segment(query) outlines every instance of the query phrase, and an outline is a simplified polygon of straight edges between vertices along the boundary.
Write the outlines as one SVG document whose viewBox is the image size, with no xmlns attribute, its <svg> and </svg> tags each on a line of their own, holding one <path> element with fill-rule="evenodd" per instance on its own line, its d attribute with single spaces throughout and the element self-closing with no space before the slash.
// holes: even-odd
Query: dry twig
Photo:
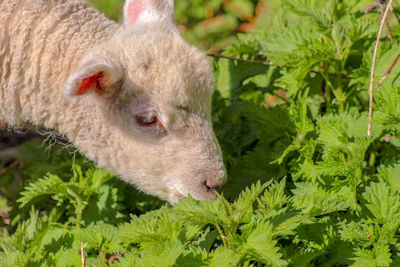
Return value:
<svg viewBox="0 0 400 267">
<path fill-rule="evenodd" d="M 371 135 L 372 121 L 372 112 L 373 92 L 374 80 L 376 61 L 378 50 L 380 40 L 383 28 L 384 27 L 388 12 L 390 9 L 392 2 L 392 0 L 390 0 L 387 5 L 384 13 L 381 20 L 379 29 L 375 45 L 372 63 L 371 70 L 370 82 L 369 91 L 369 112 L 368 121 L 367 137 L 368 139 Z"/>
<path fill-rule="evenodd" d="M 390 74 L 392 70 L 398 61 L 400 57 L 400 52 L 396 57 L 395 59 L 390 66 L 383 76 L 382 76 L 378 82 L 378 83 L 375 87 L 375 89 L 378 89 Z"/>
<path fill-rule="evenodd" d="M 388 36 L 388 37 L 390 41 L 390 43 L 393 43 L 393 35 L 392 35 L 390 26 L 387 20 L 385 22 L 385 26 Z"/>
<path fill-rule="evenodd" d="M 375 10 L 379 5 L 379 1 L 374 1 L 374 2 L 365 8 L 364 11 L 365 13 L 369 13 Z"/>
<path fill-rule="evenodd" d="M 269 65 L 270 66 L 274 65 L 273 63 L 269 62 L 260 61 L 256 60 L 248 60 L 234 57 L 221 55 L 219 54 L 208 53 L 207 56 L 213 57 L 216 58 L 222 58 L 231 60 L 236 61 L 244 62 L 248 63 L 257 64 Z"/>
<path fill-rule="evenodd" d="M 107 262 L 108 265 L 112 264 L 118 259 L 122 257 L 122 253 L 118 253 L 111 255 Z"/>
<path fill-rule="evenodd" d="M 380 8 L 382 15 L 384 11 L 382 5 L 384 1 L 377 0 L 375 1 L 367 7 L 364 10 L 365 13 L 369 13 L 373 11 L 379 7 L 379 10 Z M 393 35 L 392 35 L 390 26 L 387 20 L 385 20 L 384 25 L 387 31 L 388 37 L 391 44 L 393 41 Z M 393 12 L 393 10 L 390 6 L 390 11 Z"/>
<path fill-rule="evenodd" d="M 244 19 L 252 23 L 254 23 L 256 20 L 256 18 L 250 15 L 245 14 L 240 7 L 239 7 L 234 3 L 231 2 L 231 0 L 223 0 L 224 4 L 232 9 L 239 17 L 239 18 Z"/>
<path fill-rule="evenodd" d="M 10 170 L 15 168 L 22 163 L 20 162 L 22 161 L 17 161 L 19 160 L 15 161 L 5 168 L 0 171 L 0 176 L 1 176 Z"/>
</svg>

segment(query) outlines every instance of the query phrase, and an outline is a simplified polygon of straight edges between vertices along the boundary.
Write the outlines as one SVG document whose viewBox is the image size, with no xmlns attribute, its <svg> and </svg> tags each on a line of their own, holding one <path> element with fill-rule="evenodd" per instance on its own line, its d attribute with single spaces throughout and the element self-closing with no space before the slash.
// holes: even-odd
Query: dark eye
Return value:
<svg viewBox="0 0 400 267">
<path fill-rule="evenodd" d="M 156 125 L 161 125 L 161 122 L 158 120 L 157 115 L 155 112 L 149 112 L 145 113 L 139 114 L 135 116 L 134 117 L 138 125 L 144 127 L 150 127 Z"/>
</svg>

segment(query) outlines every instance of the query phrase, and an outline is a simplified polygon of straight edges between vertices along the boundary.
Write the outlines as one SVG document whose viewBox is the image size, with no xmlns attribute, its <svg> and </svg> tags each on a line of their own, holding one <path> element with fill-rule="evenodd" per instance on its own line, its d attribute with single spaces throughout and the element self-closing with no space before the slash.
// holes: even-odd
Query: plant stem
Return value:
<svg viewBox="0 0 400 267">
<path fill-rule="evenodd" d="M 76 216 L 76 228 L 79 229 L 80 229 L 80 226 L 82 218 L 82 212 L 85 207 L 85 205 L 82 205 L 79 201 L 77 205 L 74 205 L 76 210 L 77 215 Z"/>
<path fill-rule="evenodd" d="M 215 225 L 219 233 L 222 240 L 224 246 L 228 247 L 228 245 L 225 239 L 226 239 L 226 236 L 224 235 L 222 230 L 218 224 Z"/>
<path fill-rule="evenodd" d="M 339 99 L 339 114 L 343 113 L 344 111 L 344 101 L 340 101 Z"/>
<path fill-rule="evenodd" d="M 86 261 L 84 249 L 85 247 L 85 245 L 82 241 L 81 246 L 81 263 L 82 265 L 80 266 L 85 267 L 86 265 Z"/>
<path fill-rule="evenodd" d="M 345 95 L 346 99 L 351 96 L 356 89 L 356 87 L 354 87 Z"/>
<path fill-rule="evenodd" d="M 370 82 L 369 91 L 369 113 L 368 120 L 367 137 L 368 139 L 371 135 L 372 121 L 372 112 L 373 92 L 374 80 L 376 61 L 378 50 L 380 40 L 383 28 L 389 11 L 393 0 L 389 0 L 381 20 L 379 29 L 375 45 L 372 63 L 371 70 Z"/>
<path fill-rule="evenodd" d="M 103 265 L 106 260 L 106 252 L 102 251 L 99 252 L 100 264 Z"/>
<path fill-rule="evenodd" d="M 80 229 L 81 219 L 81 210 L 78 210 L 77 212 L 76 225 L 77 229 Z"/>
<path fill-rule="evenodd" d="M 336 67 L 337 77 L 337 91 L 340 96 L 338 99 L 339 103 L 339 113 L 343 113 L 344 111 L 344 102 L 346 101 L 346 97 L 343 94 L 343 88 L 342 69 L 342 65 L 340 61 L 337 61 Z"/>
<path fill-rule="evenodd" d="M 326 103 L 326 113 L 328 114 L 330 113 L 331 101 L 331 92 L 329 86 L 326 85 L 326 101 L 325 99 Z"/>
<path fill-rule="evenodd" d="M 325 80 L 326 84 L 326 106 L 328 115 L 330 113 L 331 97 L 331 90 L 334 91 L 334 88 L 332 84 L 329 79 L 329 76 L 325 74 L 324 69 L 321 69 L 320 73 L 324 80 Z"/>
<path fill-rule="evenodd" d="M 370 155 L 369 162 L 369 167 L 374 167 L 376 159 L 376 156 L 374 152 L 373 151 Z"/>
</svg>

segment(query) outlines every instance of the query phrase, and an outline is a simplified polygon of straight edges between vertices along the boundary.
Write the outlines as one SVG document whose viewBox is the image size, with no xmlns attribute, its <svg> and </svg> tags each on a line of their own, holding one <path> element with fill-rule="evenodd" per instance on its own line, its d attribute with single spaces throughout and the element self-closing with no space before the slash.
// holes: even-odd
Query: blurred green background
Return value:
<svg viewBox="0 0 400 267">
<path fill-rule="evenodd" d="M 282 5 L 282 1 L 278 0 L 212 0 L 208 1 L 200 0 L 175 0 L 175 15 L 178 28 L 185 39 L 191 43 L 209 52 L 217 52 L 233 42 L 236 33 L 243 33 L 257 29 L 268 29 L 267 25 L 271 25 L 269 19 L 274 12 L 278 10 L 280 5 Z M 110 18 L 117 21 L 121 21 L 124 0 L 89 0 L 90 4 L 106 14 Z"/>
</svg>

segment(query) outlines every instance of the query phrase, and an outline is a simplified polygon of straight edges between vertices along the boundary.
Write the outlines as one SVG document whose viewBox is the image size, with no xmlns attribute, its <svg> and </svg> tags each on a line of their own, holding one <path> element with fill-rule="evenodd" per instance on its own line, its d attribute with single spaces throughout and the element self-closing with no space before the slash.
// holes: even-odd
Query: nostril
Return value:
<svg viewBox="0 0 400 267">
<path fill-rule="evenodd" d="M 207 189 L 207 191 L 212 192 L 218 191 L 219 187 L 219 185 L 216 181 L 215 183 L 212 179 L 206 179 L 203 184 L 204 184 Z"/>
</svg>

